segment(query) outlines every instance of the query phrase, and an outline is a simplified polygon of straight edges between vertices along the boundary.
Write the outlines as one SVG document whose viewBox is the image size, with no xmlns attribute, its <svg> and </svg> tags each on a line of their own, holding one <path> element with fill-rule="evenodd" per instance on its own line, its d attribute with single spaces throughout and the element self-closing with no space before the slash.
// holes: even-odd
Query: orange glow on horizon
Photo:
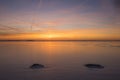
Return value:
<svg viewBox="0 0 120 80">
<path fill-rule="evenodd" d="M 56 34 L 45 34 L 44 33 L 43 38 L 48 38 L 49 39 L 61 37 L 60 35 Z"/>
<path fill-rule="evenodd" d="M 28 39 L 37 40 L 116 40 L 120 39 L 119 33 L 118 35 L 112 34 L 105 33 L 107 32 L 102 30 L 97 31 L 99 30 L 88 29 L 86 30 L 66 30 L 62 31 L 58 30 L 51 30 L 46 32 L 42 32 L 38 33 L 39 32 L 33 33 L 28 33 L 16 34 L 0 35 L 0 40 L 30 40 Z"/>
</svg>

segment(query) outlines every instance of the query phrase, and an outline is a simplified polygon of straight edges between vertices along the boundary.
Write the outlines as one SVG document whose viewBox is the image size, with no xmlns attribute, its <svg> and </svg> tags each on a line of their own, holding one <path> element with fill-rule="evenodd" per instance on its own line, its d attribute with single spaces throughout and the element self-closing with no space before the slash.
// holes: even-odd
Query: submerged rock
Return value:
<svg viewBox="0 0 120 80">
<path fill-rule="evenodd" d="M 32 69 L 40 69 L 46 67 L 44 65 L 40 64 L 34 64 L 29 67 Z"/>
<path fill-rule="evenodd" d="M 99 64 L 86 64 L 84 65 L 88 68 L 95 69 L 103 69 L 105 67 Z"/>
</svg>

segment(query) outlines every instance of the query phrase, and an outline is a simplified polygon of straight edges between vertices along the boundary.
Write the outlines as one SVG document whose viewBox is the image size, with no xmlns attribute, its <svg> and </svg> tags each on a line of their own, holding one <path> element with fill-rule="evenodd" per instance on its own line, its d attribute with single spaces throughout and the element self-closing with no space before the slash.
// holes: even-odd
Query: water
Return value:
<svg viewBox="0 0 120 80">
<path fill-rule="evenodd" d="M 44 42 L 29 42 L 25 41 L 27 42 L 0 42 L 0 80 L 120 80 L 120 62 L 119 64 L 120 58 L 120 42 L 112 42 L 88 41 L 73 41 L 69 42 L 65 41 L 52 42 L 48 41 Z M 105 68 L 104 69 L 96 70 L 89 69 L 84 66 L 84 64 L 88 64 L 89 63 L 94 63 L 104 65 Z M 36 70 L 29 69 L 29 65 L 30 66 L 35 63 L 39 63 L 42 64 L 46 66 L 44 69 Z"/>
</svg>

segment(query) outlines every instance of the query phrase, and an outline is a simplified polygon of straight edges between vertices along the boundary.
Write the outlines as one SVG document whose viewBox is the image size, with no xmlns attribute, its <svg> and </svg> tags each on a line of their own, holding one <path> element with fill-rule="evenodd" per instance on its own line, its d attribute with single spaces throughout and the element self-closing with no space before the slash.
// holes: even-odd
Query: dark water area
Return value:
<svg viewBox="0 0 120 80">
<path fill-rule="evenodd" d="M 63 41 L 51 41 L 53 42 L 49 41 L 41 42 L 43 41 L 35 42 L 11 42 L 7 41 L 5 42 L 0 42 L 0 80 L 120 80 L 120 62 L 119 64 L 120 58 L 120 42 L 118 41 L 110 41 L 106 42 L 98 41 L 69 41 L 71 42 Z M 86 64 L 93 64 L 91 63 L 100 64 L 104 66 L 104 68 L 102 69 L 90 69 L 84 66 Z M 45 68 L 34 70 L 29 68 L 32 64 L 36 64 L 34 63 L 42 64 L 46 67 Z"/>
</svg>

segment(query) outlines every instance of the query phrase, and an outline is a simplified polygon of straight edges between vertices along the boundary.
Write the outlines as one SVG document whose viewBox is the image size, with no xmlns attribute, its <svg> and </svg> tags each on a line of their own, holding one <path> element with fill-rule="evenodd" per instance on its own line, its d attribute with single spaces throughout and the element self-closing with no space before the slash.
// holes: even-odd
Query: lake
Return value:
<svg viewBox="0 0 120 80">
<path fill-rule="evenodd" d="M 120 80 L 120 42 L 118 41 L 33 41 L 15 42 L 11 42 L 7 41 L 5 42 L 0 42 L 0 80 Z M 104 69 L 89 69 L 83 65 L 90 63 L 100 64 L 104 66 Z M 30 69 L 29 67 L 35 63 L 37 63 L 45 65 L 45 68 L 37 70 Z"/>
</svg>

